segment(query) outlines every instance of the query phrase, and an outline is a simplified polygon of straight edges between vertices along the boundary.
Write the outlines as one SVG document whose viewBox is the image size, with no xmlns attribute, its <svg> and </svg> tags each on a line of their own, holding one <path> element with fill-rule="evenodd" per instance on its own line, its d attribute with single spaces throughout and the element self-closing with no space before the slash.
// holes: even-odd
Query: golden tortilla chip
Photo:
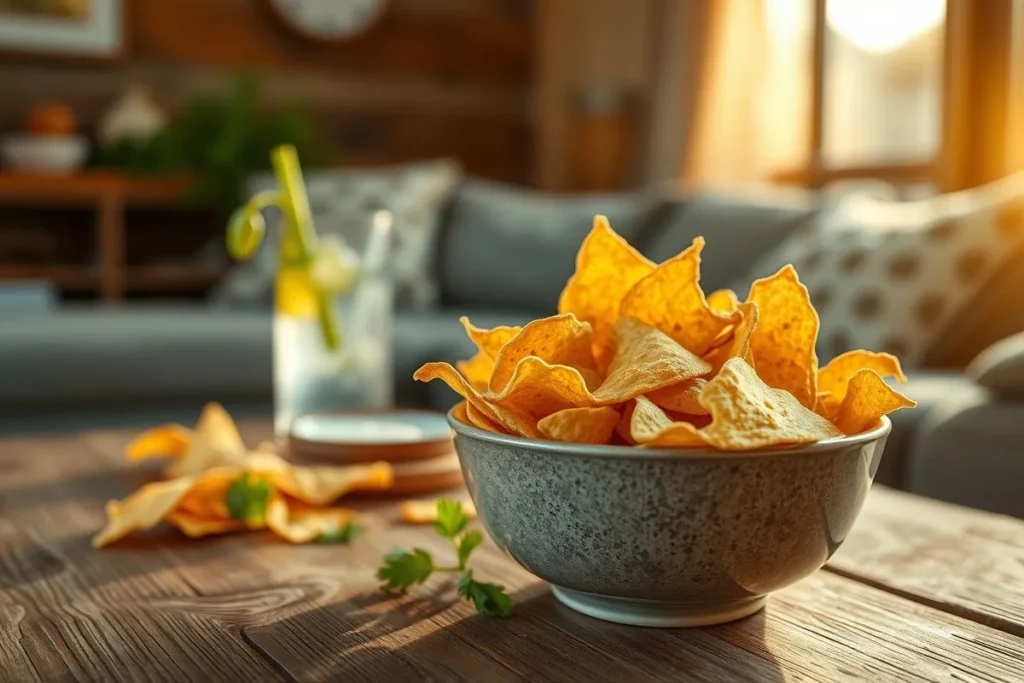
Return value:
<svg viewBox="0 0 1024 683">
<path fill-rule="evenodd" d="M 674 447 L 685 448 L 706 446 L 702 433 L 690 423 L 673 421 L 664 411 L 645 397 L 641 396 L 636 399 L 630 422 L 630 436 L 635 443 L 650 447 Z"/>
<path fill-rule="evenodd" d="M 494 360 L 483 352 L 481 351 L 467 361 L 460 361 L 456 363 L 456 368 L 469 383 L 479 391 L 486 391 L 495 366 Z"/>
<path fill-rule="evenodd" d="M 537 357 L 526 357 L 518 365 L 515 373 L 502 393 L 487 395 L 490 401 L 504 410 L 513 412 L 536 425 L 539 420 L 566 408 L 594 406 L 595 400 L 579 371 L 567 366 L 549 364 Z"/>
<path fill-rule="evenodd" d="M 703 358 L 712 366 L 712 372 L 717 373 L 725 362 L 731 358 L 740 357 L 756 369 L 751 350 L 750 339 L 759 322 L 760 314 L 756 303 L 742 303 L 737 310 L 742 319 L 735 325 L 727 342 L 709 351 Z"/>
<path fill-rule="evenodd" d="M 151 529 L 161 523 L 167 515 L 174 509 L 195 483 L 195 477 L 185 477 L 171 480 L 152 483 L 144 486 L 123 501 L 109 501 L 106 505 L 107 524 L 92 540 L 93 548 L 100 548 L 123 538 L 134 531 Z"/>
<path fill-rule="evenodd" d="M 393 482 L 393 469 L 387 462 L 381 462 L 340 466 L 294 466 L 273 452 L 253 452 L 245 465 L 245 470 L 256 477 L 266 479 L 278 490 L 305 503 L 316 506 L 326 505 L 352 491 L 380 490 L 390 488 Z"/>
<path fill-rule="evenodd" d="M 286 499 L 278 494 L 274 494 L 268 503 L 266 513 L 266 527 L 280 537 L 292 543 L 308 543 L 340 532 L 355 520 L 357 514 L 351 510 L 340 508 L 321 508 L 305 506 Z"/>
<path fill-rule="evenodd" d="M 801 284 L 793 267 L 788 264 L 772 276 L 755 281 L 751 287 L 747 301 L 757 304 L 760 318 L 750 337 L 750 351 L 758 374 L 767 386 L 788 391 L 806 408 L 813 410 L 816 402 L 817 372 L 817 359 L 815 348 L 819 327 L 819 319 L 811 303 L 806 287 Z"/>
<path fill-rule="evenodd" d="M 788 444 L 810 443 L 843 435 L 832 423 L 801 405 L 791 393 L 768 386 L 742 358 L 734 358 L 727 361 L 719 372 L 701 393 L 699 400 L 711 413 L 712 422 L 699 432 L 709 445 L 723 450 L 748 450 Z"/>
<path fill-rule="evenodd" d="M 660 330 L 627 317 L 622 317 L 616 323 L 617 345 L 614 357 L 605 380 L 594 392 L 593 403 L 603 405 L 619 403 L 708 373 L 711 369 L 710 365 L 681 346 Z"/>
<path fill-rule="evenodd" d="M 179 509 L 168 514 L 165 519 L 167 523 L 177 528 L 189 537 L 196 538 L 211 535 L 216 535 L 233 532 L 247 530 L 249 526 L 244 522 L 239 520 L 219 518 L 207 518 Z"/>
<path fill-rule="evenodd" d="M 713 292 L 707 296 L 707 304 L 713 310 L 722 313 L 731 313 L 739 308 L 739 301 L 735 292 L 730 289 L 721 289 Z"/>
<path fill-rule="evenodd" d="M 835 417 L 835 413 L 847 393 L 847 386 L 854 374 L 863 369 L 872 369 L 882 377 L 894 377 L 901 383 L 905 383 L 907 379 L 902 370 L 898 359 L 893 355 L 882 352 L 873 352 L 862 350 L 853 350 L 837 356 L 818 372 L 818 399 L 822 408 L 819 412 L 829 418 Z M 828 394 L 824 398 L 821 394 Z"/>
<path fill-rule="evenodd" d="M 635 399 L 623 404 L 623 410 L 618 423 L 615 428 L 614 437 L 622 442 L 623 444 L 632 446 L 637 444 L 631 434 L 630 426 L 632 415 L 635 409 Z"/>
<path fill-rule="evenodd" d="M 255 451 L 247 458 L 244 467 L 233 466 L 212 468 L 196 474 L 148 484 L 124 500 L 107 502 L 107 525 L 93 538 L 93 546 L 99 548 L 121 539 L 134 531 L 150 529 L 165 520 L 191 535 L 202 535 L 243 528 L 258 529 L 265 525 L 264 519 L 252 520 L 233 519 L 229 506 L 229 491 L 240 477 L 251 477 L 254 483 L 267 482 L 273 495 L 288 494 L 291 498 L 313 505 L 324 505 L 351 491 L 391 487 L 393 469 L 386 463 L 333 467 L 300 467 L 291 465 L 272 452 Z"/>
<path fill-rule="evenodd" d="M 465 416 L 470 424 L 481 429 L 501 434 L 507 433 L 501 427 L 492 421 L 466 401 L 462 404 L 465 409 Z"/>
<path fill-rule="evenodd" d="M 166 457 L 179 457 L 185 455 L 189 448 L 191 441 L 191 431 L 179 425 L 171 424 L 147 430 L 135 438 L 125 449 L 125 456 L 130 461 L 136 461 L 144 459 Z"/>
<path fill-rule="evenodd" d="M 593 355 L 593 332 L 591 324 L 578 320 L 572 312 L 533 321 L 525 326 L 518 334 L 503 346 L 497 357 L 489 385 L 491 392 L 501 392 L 514 374 L 519 363 L 526 357 L 538 358 L 552 365 L 562 365 L 575 368 L 596 371 Z"/>
<path fill-rule="evenodd" d="M 615 408 L 607 406 L 588 408 L 568 408 L 552 414 L 538 421 L 538 429 L 545 438 L 555 441 L 592 444 L 605 444 L 609 442 L 620 419 L 619 413 Z"/>
<path fill-rule="evenodd" d="M 540 434 L 536 427 L 536 419 L 525 417 L 494 404 L 476 389 L 454 368 L 446 363 L 435 362 L 425 364 L 414 373 L 414 380 L 426 382 L 439 378 L 467 401 L 467 417 L 470 408 L 509 434 L 540 438 Z"/>
<path fill-rule="evenodd" d="M 657 390 L 646 395 L 647 399 L 662 409 L 692 415 L 706 415 L 710 413 L 699 401 L 699 395 L 708 383 L 707 379 L 698 377 L 688 380 L 676 385 Z"/>
<path fill-rule="evenodd" d="M 492 360 L 496 359 L 500 350 L 523 329 L 518 326 L 500 326 L 490 329 L 483 329 L 474 326 L 466 316 L 461 316 L 460 321 L 469 337 L 477 347 L 479 351 Z"/>
<path fill-rule="evenodd" d="M 835 424 L 844 434 L 851 435 L 861 433 L 876 426 L 881 416 L 902 408 L 917 406 L 915 402 L 890 387 L 874 368 L 865 368 L 855 372 L 846 385 L 846 393 L 836 412 Z"/>
<path fill-rule="evenodd" d="M 575 272 L 561 293 L 558 306 L 558 313 L 574 313 L 578 319 L 592 324 L 594 337 L 593 352 L 599 368 L 604 369 L 611 361 L 614 349 L 614 329 L 623 297 L 635 283 L 653 271 L 655 266 L 612 230 L 606 218 L 600 215 L 595 217 L 592 230 L 584 240 L 578 253 Z"/>
<path fill-rule="evenodd" d="M 438 520 L 437 500 L 411 500 L 403 502 L 400 511 L 402 521 L 407 524 L 430 524 Z M 462 512 L 471 519 L 475 518 L 477 514 L 475 506 L 471 500 L 460 501 Z"/>
<path fill-rule="evenodd" d="M 619 312 L 621 316 L 628 316 L 660 330 L 689 351 L 699 356 L 703 355 L 722 332 L 740 318 L 734 313 L 721 313 L 710 308 L 699 286 L 700 253 L 704 245 L 703 238 L 697 237 L 691 246 L 677 256 L 663 263 L 631 287 L 622 300 Z"/>
</svg>

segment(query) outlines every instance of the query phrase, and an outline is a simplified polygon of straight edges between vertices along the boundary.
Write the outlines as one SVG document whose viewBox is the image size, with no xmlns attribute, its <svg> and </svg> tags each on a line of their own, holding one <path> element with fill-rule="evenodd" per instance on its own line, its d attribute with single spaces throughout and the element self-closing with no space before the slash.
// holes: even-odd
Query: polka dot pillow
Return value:
<svg viewBox="0 0 1024 683">
<path fill-rule="evenodd" d="M 817 354 L 823 361 L 856 347 L 895 353 L 907 367 L 917 366 L 955 320 L 958 313 L 970 306 L 988 280 L 1011 259 L 1020 258 L 1024 239 L 1024 172 L 975 189 L 909 202 L 889 201 L 872 195 L 856 194 L 843 197 L 757 262 L 742 286 L 791 262 L 809 291 L 822 322 Z"/>
</svg>

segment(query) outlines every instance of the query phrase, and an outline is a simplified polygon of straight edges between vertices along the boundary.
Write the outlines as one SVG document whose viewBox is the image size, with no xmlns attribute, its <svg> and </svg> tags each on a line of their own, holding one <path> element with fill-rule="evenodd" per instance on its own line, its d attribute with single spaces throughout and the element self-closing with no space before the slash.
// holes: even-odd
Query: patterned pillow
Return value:
<svg viewBox="0 0 1024 683">
<path fill-rule="evenodd" d="M 1024 172 L 974 189 L 911 202 L 887 201 L 876 196 L 854 194 L 839 199 L 816 219 L 794 233 L 756 263 L 743 285 L 792 262 L 810 293 L 821 320 L 818 353 L 823 360 L 857 347 L 894 353 L 908 366 L 919 365 L 932 347 L 1001 266 L 1020 255 L 1024 237 Z"/>
<path fill-rule="evenodd" d="M 358 251 L 362 250 L 373 213 L 381 209 L 391 210 L 394 220 L 389 267 L 394 279 L 398 304 L 414 308 L 425 308 L 436 304 L 439 298 L 435 264 L 436 246 L 442 208 L 457 186 L 461 176 L 459 165 L 449 159 L 379 169 L 315 171 L 307 173 L 305 177 L 312 215 L 319 235 L 339 235 Z M 268 241 L 254 259 L 233 269 L 214 291 L 212 298 L 216 301 L 232 304 L 265 304 L 272 300 L 273 284 L 277 263 L 276 238 L 268 235 Z M 274 186 L 272 178 L 267 176 L 254 179 L 250 190 L 254 192 Z M 277 216 L 268 211 L 267 226 L 276 226 Z"/>
</svg>

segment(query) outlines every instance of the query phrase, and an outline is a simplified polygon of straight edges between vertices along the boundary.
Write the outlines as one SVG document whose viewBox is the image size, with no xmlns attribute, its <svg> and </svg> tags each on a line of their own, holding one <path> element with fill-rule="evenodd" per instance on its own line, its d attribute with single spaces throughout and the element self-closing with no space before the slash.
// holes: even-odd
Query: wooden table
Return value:
<svg viewBox="0 0 1024 683">
<path fill-rule="evenodd" d="M 396 546 L 418 545 L 441 553 L 445 549 L 428 530 L 393 523 L 393 506 L 377 504 L 364 535 L 351 546 L 290 546 L 258 533 L 189 541 L 172 531 L 148 534 L 99 552 L 90 549 L 90 536 L 102 525 L 104 500 L 125 495 L 155 472 L 121 463 L 119 455 L 129 432 L 93 432 L 75 436 L 0 439 L 0 680 L 7 681 L 474 681 L 905 681 L 1024 681 L 1024 523 L 880 489 L 873 491 L 854 532 L 826 569 L 773 596 L 764 612 L 739 622 L 702 629 L 656 631 L 595 621 L 560 606 L 545 586 L 487 544 L 474 558 L 479 578 L 505 583 L 514 599 L 514 617 L 508 620 L 487 619 L 433 582 L 400 598 L 380 593 L 373 575 L 382 554 Z M 258 427 L 246 431 L 254 443 L 270 430 Z"/>
</svg>

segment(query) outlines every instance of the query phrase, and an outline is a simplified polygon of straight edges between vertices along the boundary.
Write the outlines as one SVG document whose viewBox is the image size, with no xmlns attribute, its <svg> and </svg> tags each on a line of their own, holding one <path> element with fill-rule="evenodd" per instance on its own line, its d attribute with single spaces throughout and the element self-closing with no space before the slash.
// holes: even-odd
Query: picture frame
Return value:
<svg viewBox="0 0 1024 683">
<path fill-rule="evenodd" d="M 125 0 L 65 0 L 61 2 L 42 0 L 0 0 L 0 52 L 30 57 L 50 57 L 76 59 L 113 60 L 122 57 L 125 49 Z"/>
</svg>

